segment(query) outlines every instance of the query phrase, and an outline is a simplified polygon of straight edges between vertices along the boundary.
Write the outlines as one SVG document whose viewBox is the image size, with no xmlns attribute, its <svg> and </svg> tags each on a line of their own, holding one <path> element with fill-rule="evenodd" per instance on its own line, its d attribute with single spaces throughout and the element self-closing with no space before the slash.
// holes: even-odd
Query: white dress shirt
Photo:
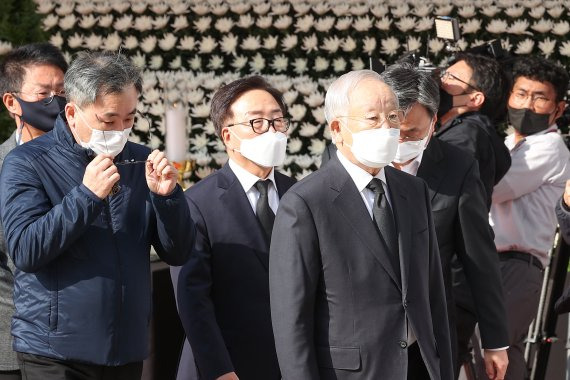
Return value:
<svg viewBox="0 0 570 380">
<path fill-rule="evenodd" d="M 554 208 L 564 191 L 566 179 L 570 179 L 570 153 L 555 125 L 545 131 L 528 136 L 515 145 L 513 134 L 506 137 L 505 144 L 510 149 L 512 164 L 507 173 L 494 188 L 490 216 L 490 223 L 495 233 L 495 244 L 499 252 L 512 250 L 530 253 L 539 259 L 545 267 L 548 263 L 548 252 L 552 245 L 557 221 Z"/>
<path fill-rule="evenodd" d="M 400 170 L 408 174 L 415 176 L 417 176 L 417 173 L 422 160 L 424 151 L 421 151 L 419 155 L 410 162 L 404 166 L 401 167 Z M 391 162 L 390 166 L 394 167 L 394 166 Z"/>
<path fill-rule="evenodd" d="M 260 194 L 256 187 L 254 186 L 257 181 L 265 179 L 260 178 L 249 172 L 230 158 L 229 163 L 230 168 L 236 176 L 243 188 L 253 210 L 254 214 L 256 214 L 256 207 Z M 273 168 L 266 179 L 271 181 L 271 183 L 268 187 L 268 195 L 269 205 L 273 212 L 276 213 L 278 208 L 279 198 L 276 188 L 274 174 L 274 170 Z"/>
<path fill-rule="evenodd" d="M 373 213 L 372 211 L 375 197 L 374 192 L 366 187 L 374 177 L 381 180 L 385 193 L 387 201 L 391 206 L 391 202 L 388 187 L 387 188 L 385 173 L 383 168 L 374 176 L 367 172 L 350 161 L 339 151 L 337 150 L 336 154 L 340 162 L 354 182 L 362 198 L 372 220 L 373 218 Z M 407 340 L 408 346 L 416 342 L 417 340 L 416 336 L 411 327 L 408 323 Z"/>
</svg>

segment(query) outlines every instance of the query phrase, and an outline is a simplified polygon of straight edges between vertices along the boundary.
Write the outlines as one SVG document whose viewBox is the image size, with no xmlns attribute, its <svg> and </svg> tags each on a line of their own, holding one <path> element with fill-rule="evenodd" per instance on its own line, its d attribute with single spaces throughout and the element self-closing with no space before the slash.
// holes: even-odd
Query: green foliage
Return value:
<svg viewBox="0 0 570 380">
<path fill-rule="evenodd" d="M 0 0 L 0 40 L 11 43 L 15 47 L 21 45 L 34 42 L 46 41 L 46 36 L 44 32 L 41 28 L 42 22 L 42 15 L 36 13 L 36 6 L 33 0 Z M 14 121 L 9 115 L 2 105 L 0 108 L 0 142 L 6 140 L 11 134 L 15 127 Z"/>
</svg>

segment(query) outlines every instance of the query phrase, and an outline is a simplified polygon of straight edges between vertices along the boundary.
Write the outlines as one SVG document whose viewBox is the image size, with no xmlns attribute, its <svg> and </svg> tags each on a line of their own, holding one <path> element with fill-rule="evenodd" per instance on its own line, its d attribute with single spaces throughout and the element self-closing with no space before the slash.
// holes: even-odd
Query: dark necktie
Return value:
<svg viewBox="0 0 570 380">
<path fill-rule="evenodd" d="M 381 180 L 377 178 L 373 178 L 369 184 L 365 187 L 373 191 L 375 196 L 372 210 L 373 214 L 373 218 L 376 225 L 389 250 L 388 255 L 391 261 L 395 271 L 398 276 L 400 275 L 399 253 L 396 228 L 392 211 L 390 205 L 387 200 Z"/>
<path fill-rule="evenodd" d="M 259 198 L 256 205 L 256 213 L 257 217 L 260 222 L 267 237 L 270 242 L 271 236 L 275 215 L 269 205 L 268 192 L 268 188 L 271 181 L 269 180 L 259 180 L 255 185 L 260 194 Z"/>
</svg>

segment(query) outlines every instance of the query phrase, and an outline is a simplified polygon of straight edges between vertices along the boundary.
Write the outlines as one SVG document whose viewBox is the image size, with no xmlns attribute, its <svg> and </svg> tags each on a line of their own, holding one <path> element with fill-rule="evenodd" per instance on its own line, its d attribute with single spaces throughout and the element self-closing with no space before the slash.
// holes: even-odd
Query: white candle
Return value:
<svg viewBox="0 0 570 380">
<path fill-rule="evenodd" d="M 188 149 L 188 140 L 186 127 L 188 118 L 186 108 L 177 103 L 172 107 L 167 107 L 165 118 L 166 132 L 166 153 L 168 160 L 176 162 L 182 162 L 186 160 Z"/>
</svg>

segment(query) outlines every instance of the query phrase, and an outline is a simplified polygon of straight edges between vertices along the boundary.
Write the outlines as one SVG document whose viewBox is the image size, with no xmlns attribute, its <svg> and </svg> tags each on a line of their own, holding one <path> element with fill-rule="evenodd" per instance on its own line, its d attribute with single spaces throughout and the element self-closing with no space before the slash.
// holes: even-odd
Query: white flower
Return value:
<svg viewBox="0 0 570 380">
<path fill-rule="evenodd" d="M 555 24 L 554 24 L 553 28 L 552 33 L 561 36 L 563 36 L 570 32 L 570 24 L 566 21 L 561 21 Z"/>
<path fill-rule="evenodd" d="M 151 53 L 154 50 L 156 46 L 157 40 L 156 36 L 152 35 L 151 35 L 144 38 L 140 45 L 141 50 L 147 53 Z"/>
<path fill-rule="evenodd" d="M 180 56 L 177 56 L 176 58 L 169 63 L 169 68 L 173 70 L 175 70 L 179 69 L 182 65 L 182 60 Z"/>
<path fill-rule="evenodd" d="M 515 34 L 519 35 L 524 34 L 530 34 L 532 33 L 526 31 L 526 30 L 529 26 L 529 25 L 528 21 L 524 20 L 517 20 L 509 27 L 508 32 L 511 34 Z"/>
<path fill-rule="evenodd" d="M 56 15 L 50 14 L 43 19 L 43 29 L 47 31 L 58 24 L 59 19 Z"/>
<path fill-rule="evenodd" d="M 346 30 L 350 28 L 353 20 L 352 19 L 351 17 L 343 17 L 338 19 L 336 24 L 335 27 L 337 30 L 342 31 Z"/>
<path fill-rule="evenodd" d="M 487 31 L 494 34 L 501 34 L 505 33 L 508 29 L 508 25 L 507 21 L 500 19 L 495 19 L 490 21 L 486 28 Z"/>
<path fill-rule="evenodd" d="M 249 3 L 245 2 L 239 2 L 241 3 L 236 3 L 232 5 L 231 6 L 231 11 L 234 13 L 242 15 L 249 11 L 251 7 L 251 6 Z"/>
<path fill-rule="evenodd" d="M 296 35 L 287 34 L 281 41 L 281 44 L 283 51 L 288 51 L 292 49 L 297 45 L 298 41 L 298 39 Z"/>
<path fill-rule="evenodd" d="M 114 18 L 112 14 L 107 14 L 99 18 L 99 26 L 103 28 L 107 28 L 111 26 Z"/>
<path fill-rule="evenodd" d="M 243 56 L 236 56 L 233 61 L 232 60 L 231 66 L 236 69 L 239 70 L 246 66 L 248 61 L 247 57 Z"/>
<path fill-rule="evenodd" d="M 300 18 L 298 18 L 295 25 L 296 29 L 296 33 L 301 33 L 301 32 L 305 33 L 308 32 L 313 25 L 314 23 L 314 17 L 311 15 L 307 15 Z"/>
<path fill-rule="evenodd" d="M 443 49 L 445 45 L 443 41 L 440 39 L 436 39 L 430 39 L 428 43 L 428 47 L 430 52 L 434 53 L 436 55 Z"/>
<path fill-rule="evenodd" d="M 318 85 L 308 77 L 303 77 L 299 78 L 296 78 L 300 81 L 295 86 L 298 91 L 302 94 L 306 96 L 311 94 L 318 90 L 317 89 Z"/>
<path fill-rule="evenodd" d="M 222 33 L 227 33 L 233 28 L 234 24 L 233 20 L 231 18 L 225 17 L 217 20 L 215 24 L 215 29 L 216 29 Z"/>
<path fill-rule="evenodd" d="M 551 39 L 547 37 L 545 40 L 539 42 L 538 47 L 539 45 L 539 48 L 546 58 L 549 58 L 551 54 L 555 51 L 556 43 L 557 42 L 555 39 Z"/>
<path fill-rule="evenodd" d="M 157 2 L 159 3 L 152 4 L 150 7 L 151 11 L 156 14 L 159 15 L 161 15 L 167 12 L 169 8 L 168 4 L 167 4 L 163 2 Z"/>
<path fill-rule="evenodd" d="M 54 8 L 55 8 L 55 4 L 50 1 L 41 1 L 43 2 L 38 2 L 36 10 L 36 12 L 42 14 L 46 14 L 51 13 Z"/>
<path fill-rule="evenodd" d="M 204 36 L 199 43 L 199 52 L 202 53 L 210 53 L 216 48 L 217 44 L 216 40 L 211 36 Z"/>
<path fill-rule="evenodd" d="M 276 15 L 284 15 L 288 14 L 290 9 L 290 5 L 286 3 L 274 3 L 271 9 L 272 10 L 271 14 Z"/>
<path fill-rule="evenodd" d="M 169 51 L 174 48 L 177 42 L 177 38 L 174 34 L 170 33 L 168 33 L 164 35 L 162 39 L 158 41 L 158 44 L 160 48 L 164 51 Z"/>
<path fill-rule="evenodd" d="M 103 44 L 102 49 L 108 51 L 118 51 L 121 45 L 121 38 L 117 32 L 114 32 L 114 33 L 107 35 L 107 37 L 103 39 Z"/>
<path fill-rule="evenodd" d="M 504 50 L 508 52 L 510 52 L 512 49 L 512 44 L 511 44 L 509 39 L 507 38 L 502 38 L 501 41 L 501 45 Z"/>
<path fill-rule="evenodd" d="M 287 70 L 288 62 L 288 58 L 284 55 L 276 55 L 278 56 L 274 56 L 272 61 L 271 61 L 270 66 L 274 72 L 282 72 Z"/>
<path fill-rule="evenodd" d="M 177 2 L 179 3 L 170 4 L 171 12 L 175 15 L 182 15 L 188 13 L 189 5 L 189 4 L 182 2 Z"/>
<path fill-rule="evenodd" d="M 68 38 L 67 44 L 69 48 L 74 49 L 79 48 L 83 45 L 84 39 L 83 35 L 78 34 L 80 33 L 75 33 L 74 35 Z"/>
<path fill-rule="evenodd" d="M 292 138 L 288 140 L 288 142 L 287 146 L 289 154 L 294 154 L 300 151 L 302 147 L 302 141 L 298 138 Z"/>
<path fill-rule="evenodd" d="M 254 25 L 254 21 L 250 14 L 246 15 L 241 15 L 240 17 L 237 25 L 242 28 L 245 29 L 247 29 Z"/>
<path fill-rule="evenodd" d="M 320 15 L 324 15 L 326 13 L 330 10 L 330 4 L 329 6 L 328 2 L 322 1 L 317 3 L 316 3 L 313 8 L 313 10 L 316 14 Z"/>
<path fill-rule="evenodd" d="M 397 28 L 401 30 L 402 32 L 406 32 L 414 28 L 416 22 L 414 17 L 410 17 L 408 16 L 402 18 L 398 21 L 396 23 Z"/>
<path fill-rule="evenodd" d="M 311 35 L 303 38 L 303 43 L 302 50 L 307 51 L 305 52 L 309 53 L 312 51 L 318 51 L 318 41 L 317 37 L 314 33 Z"/>
<path fill-rule="evenodd" d="M 510 7 L 508 8 L 504 11 L 509 17 L 514 18 L 518 18 L 522 16 L 524 12 L 524 8 L 515 6 L 516 7 Z"/>
<path fill-rule="evenodd" d="M 376 50 L 377 44 L 377 43 L 374 37 L 366 36 L 363 41 L 363 46 L 362 50 L 369 55 L 372 55 L 375 50 Z"/>
<path fill-rule="evenodd" d="M 338 17 L 339 17 L 342 15 L 348 14 L 350 9 L 349 4 L 345 3 L 338 3 L 335 5 L 333 5 L 332 10 L 334 14 Z"/>
<path fill-rule="evenodd" d="M 319 130 L 319 126 L 311 124 L 307 122 L 305 122 L 301 124 L 301 127 L 299 131 L 299 135 L 303 137 L 311 137 L 315 135 Z"/>
<path fill-rule="evenodd" d="M 261 37 L 257 36 L 249 35 L 248 37 L 243 40 L 241 44 L 241 48 L 244 50 L 248 50 L 253 51 L 257 50 L 261 47 L 260 38 Z"/>
<path fill-rule="evenodd" d="M 289 90 L 283 93 L 283 98 L 285 102 L 288 106 L 292 105 L 295 100 L 296 100 L 299 94 L 298 91 L 293 90 Z"/>
<path fill-rule="evenodd" d="M 421 38 L 418 36 L 414 36 L 416 37 L 409 37 L 407 43 L 408 52 L 409 51 L 414 51 L 419 50 L 422 46 Z"/>
<path fill-rule="evenodd" d="M 453 5 L 449 4 L 445 5 L 442 5 L 437 7 L 434 13 L 437 16 L 447 16 L 451 13 L 453 9 Z"/>
<path fill-rule="evenodd" d="M 473 5 L 469 5 L 463 7 L 458 10 L 458 13 L 462 18 L 467 19 L 468 19 L 475 16 L 476 14 L 475 8 Z"/>
<path fill-rule="evenodd" d="M 356 43 L 352 37 L 348 36 L 347 38 L 342 41 L 341 46 L 343 50 L 343 51 L 348 52 L 355 50 L 357 46 Z"/>
<path fill-rule="evenodd" d="M 69 65 L 71 63 L 72 59 L 71 53 L 67 51 L 66 51 L 64 53 L 63 51 L 63 55 L 65 60 Z"/>
<path fill-rule="evenodd" d="M 416 16 L 421 18 L 426 17 L 430 15 L 432 10 L 432 5 L 430 4 L 424 4 L 416 3 L 414 9 L 413 14 L 417 15 Z"/>
<path fill-rule="evenodd" d="M 532 52 L 535 43 L 532 39 L 528 38 L 523 41 L 519 42 L 515 51 L 516 54 L 529 54 Z"/>
<path fill-rule="evenodd" d="M 257 19 L 256 24 L 256 26 L 262 29 L 266 29 L 272 26 L 273 20 L 271 16 L 261 16 Z"/>
<path fill-rule="evenodd" d="M 382 17 L 386 16 L 389 10 L 386 6 L 382 4 L 380 4 L 373 6 L 370 10 L 370 12 L 377 18 L 382 18 Z"/>
<path fill-rule="evenodd" d="M 193 22 L 194 28 L 200 33 L 204 33 L 210 28 L 211 22 L 211 17 L 200 17 L 199 19 Z"/>
<path fill-rule="evenodd" d="M 373 20 L 367 16 L 365 17 L 358 17 L 356 20 L 352 25 L 354 29 L 361 32 L 365 32 L 372 28 L 373 24 Z"/>
<path fill-rule="evenodd" d="M 133 16 L 129 14 L 130 15 L 124 15 L 116 20 L 115 21 L 113 25 L 113 28 L 118 31 L 125 31 L 132 27 L 133 21 Z M 86 17 L 86 16 L 84 16 L 81 22 L 82 24 Z M 93 25 L 96 20 L 92 18 L 93 23 Z M 90 28 L 91 27 L 87 27 L 86 29 Z M 94 16 L 90 15 L 88 15 L 92 17 Z"/>
<path fill-rule="evenodd" d="M 216 4 L 212 9 L 212 13 L 217 16 L 221 16 L 226 14 L 228 10 L 228 8 L 227 4 L 223 4 L 223 3 L 221 4 Z"/>
<path fill-rule="evenodd" d="M 553 22 L 550 20 L 543 19 L 536 22 L 534 23 L 531 28 L 536 31 L 540 33 L 546 33 L 550 31 L 553 27 Z"/>
<path fill-rule="evenodd" d="M 198 178 L 203 179 L 207 177 L 214 172 L 214 169 L 211 167 L 207 166 L 205 167 L 199 167 L 195 170 L 194 171 L 195 174 Z"/>
<path fill-rule="evenodd" d="M 298 181 L 304 180 L 303 179 L 311 174 L 312 174 L 313 171 L 307 169 L 303 169 L 302 172 L 300 172 L 295 175 L 295 179 Z M 305 164 L 304 160 L 303 163 L 304 164 Z M 300 166 L 299 163 L 298 165 Z"/>
<path fill-rule="evenodd" d="M 297 16 L 301 16 L 305 14 L 311 10 L 311 6 L 310 4 L 302 3 L 298 2 L 300 3 L 293 3 L 293 8 Z M 324 4 L 325 3 L 320 3 L 316 5 L 315 8 L 320 5 Z"/>
<path fill-rule="evenodd" d="M 151 89 L 143 92 L 142 95 L 144 99 L 145 103 L 147 103 L 151 104 L 157 101 L 161 98 L 161 92 L 154 88 Z M 143 124 L 148 125 L 148 122 Z M 144 117 L 140 119 L 144 120 Z"/>
<path fill-rule="evenodd" d="M 253 9 L 255 13 L 256 13 L 259 15 L 265 15 L 271 8 L 271 4 L 268 2 L 263 2 L 256 5 L 254 5 Z"/>
<path fill-rule="evenodd" d="M 290 16 L 285 15 L 281 15 L 273 24 L 273 26 L 278 29 L 283 30 L 287 29 L 291 24 L 292 24 L 293 20 Z"/>
<path fill-rule="evenodd" d="M 61 48 L 63 44 L 64 41 L 59 31 L 56 34 L 51 36 L 50 39 L 50 43 L 55 46 L 59 48 Z"/>
<path fill-rule="evenodd" d="M 570 57 L 570 41 L 565 41 L 560 45 L 559 50 L 560 55 L 568 57 Z"/>
<path fill-rule="evenodd" d="M 146 2 L 142 2 L 142 1 L 140 2 L 135 2 L 131 3 L 131 9 L 134 13 L 138 14 L 142 14 L 145 11 L 148 4 Z"/>
<path fill-rule="evenodd" d="M 468 43 L 464 38 L 460 38 L 456 43 L 460 50 L 461 51 L 465 51 L 468 47 Z"/>
<path fill-rule="evenodd" d="M 319 72 L 327 70 L 329 66 L 329 60 L 322 57 L 317 57 L 315 60 L 314 66 L 313 67 L 316 72 Z"/>
<path fill-rule="evenodd" d="M 321 125 L 325 124 L 326 122 L 326 120 L 323 106 L 321 106 L 311 111 L 313 118 Z"/>
<path fill-rule="evenodd" d="M 190 148 L 193 152 L 189 155 L 191 159 L 195 161 L 198 167 L 206 167 L 211 162 L 212 158 L 207 152 L 208 138 L 205 134 L 200 134 L 190 138 Z"/>
<path fill-rule="evenodd" d="M 321 49 L 322 50 L 328 51 L 330 53 L 335 53 L 339 48 L 341 44 L 341 40 L 335 35 L 334 35 L 324 39 Z"/>
<path fill-rule="evenodd" d="M 135 19 L 135 20 L 133 28 L 138 31 L 141 32 L 147 31 L 152 29 L 152 18 L 148 16 L 140 16 Z"/>
<path fill-rule="evenodd" d="M 557 6 L 552 8 L 551 7 L 548 11 L 548 14 L 553 18 L 559 18 L 564 11 L 564 8 L 561 6 Z M 568 8 L 568 5 L 567 6 Z"/>
<path fill-rule="evenodd" d="M 490 18 L 493 18 L 500 10 L 497 6 L 493 5 L 488 5 L 490 6 L 486 6 L 481 9 L 480 10 L 481 13 Z"/>
<path fill-rule="evenodd" d="M 333 27 L 335 23 L 335 18 L 331 16 L 326 16 L 328 17 L 320 18 L 318 19 L 315 24 L 315 29 L 320 32 L 326 32 L 330 31 Z"/>
<path fill-rule="evenodd" d="M 9 42 L 0 41 L 0 56 L 5 54 L 11 51 L 13 48 L 12 44 Z"/>
<path fill-rule="evenodd" d="M 210 104 L 204 102 L 191 108 L 191 113 L 190 113 L 192 117 L 201 118 L 205 118 L 209 116 L 210 110 Z"/>
<path fill-rule="evenodd" d="M 228 55 L 236 53 L 236 49 L 238 44 L 238 37 L 231 33 L 223 36 L 221 41 L 220 42 L 220 48 L 222 52 Z"/>
<path fill-rule="evenodd" d="M 201 62 L 201 58 L 199 55 L 195 55 L 189 62 L 190 68 L 195 71 L 198 71 L 201 67 L 202 63 Z"/>
<path fill-rule="evenodd" d="M 294 161 L 299 167 L 304 169 L 308 168 L 313 164 L 313 160 L 312 157 L 306 154 L 302 154 L 296 156 Z M 304 175 L 307 175 L 311 173 L 308 173 Z"/>
<path fill-rule="evenodd" d="M 401 18 L 401 17 L 405 16 L 411 12 L 408 11 L 410 11 L 409 7 L 407 3 L 400 3 L 396 8 L 392 8 L 391 11 L 392 15 L 397 18 Z"/>
<path fill-rule="evenodd" d="M 281 76 L 273 82 L 273 86 L 278 89 L 281 93 L 284 93 L 290 90 L 293 84 L 291 80 L 287 77 L 285 76 Z"/>
<path fill-rule="evenodd" d="M 151 58 L 149 65 L 150 68 L 154 70 L 158 70 L 162 67 L 163 61 L 163 60 L 162 56 L 158 55 L 153 55 Z"/>
<path fill-rule="evenodd" d="M 324 94 L 320 92 L 313 92 L 310 94 L 304 99 L 306 104 L 312 108 L 315 108 L 320 106 L 324 103 L 325 97 L 324 99 Z"/>
<path fill-rule="evenodd" d="M 265 67 L 265 60 L 263 56 L 259 53 L 257 53 L 253 58 L 252 56 L 252 60 L 249 65 L 253 73 L 260 73 Z"/>
<path fill-rule="evenodd" d="M 208 5 L 206 4 L 208 3 L 201 3 L 199 2 L 191 7 L 192 13 L 202 16 L 208 13 L 209 13 L 210 10 Z"/>
<path fill-rule="evenodd" d="M 126 12 L 131 6 L 130 2 L 126 1 L 112 1 L 110 5 L 117 13 L 121 14 Z"/>
<path fill-rule="evenodd" d="M 159 30 L 164 28 L 168 25 L 169 21 L 169 17 L 167 16 L 162 16 L 155 18 L 153 21 L 153 25 L 154 29 Z"/>
<path fill-rule="evenodd" d="M 350 12 L 351 14 L 357 16 L 361 16 L 369 12 L 369 6 L 366 4 L 358 4 L 358 2 L 355 6 L 354 4 L 350 10 Z"/>
<path fill-rule="evenodd" d="M 224 61 L 222 57 L 218 55 L 212 55 L 209 62 L 207 66 L 212 70 L 218 70 L 224 67 Z"/>
<path fill-rule="evenodd" d="M 179 41 L 178 48 L 178 49 L 190 51 L 194 49 L 195 45 L 195 41 L 194 37 L 189 36 L 185 36 Z"/>
<path fill-rule="evenodd" d="M 75 24 L 77 20 L 76 16 L 73 14 L 71 14 L 64 17 L 59 20 L 59 27 L 63 30 L 68 30 L 74 27 Z"/>
<path fill-rule="evenodd" d="M 396 54 L 400 46 L 400 43 L 397 38 L 396 38 L 392 36 L 388 38 L 381 41 L 381 49 L 382 53 L 391 56 Z"/>
<path fill-rule="evenodd" d="M 480 20 L 476 18 L 472 18 L 468 20 L 462 25 L 462 33 L 465 34 L 470 34 L 477 33 L 481 28 L 481 20 Z"/>
<path fill-rule="evenodd" d="M 388 17 L 384 16 L 375 23 L 375 27 L 380 30 L 388 31 L 389 30 L 392 23 L 392 19 L 391 21 Z"/>
<path fill-rule="evenodd" d="M 314 156 L 321 156 L 325 149 L 327 144 L 326 140 L 315 139 L 311 139 L 311 144 L 308 148 L 309 152 Z"/>
<path fill-rule="evenodd" d="M 174 30 L 175 31 L 179 31 L 188 28 L 189 25 L 188 22 L 187 18 L 184 16 L 177 16 L 175 19 L 174 23 L 171 25 Z"/>
<path fill-rule="evenodd" d="M 352 70 L 362 70 L 365 68 L 365 64 L 360 57 L 355 59 L 351 59 L 350 61 L 351 61 Z"/>
<path fill-rule="evenodd" d="M 137 54 L 131 57 L 131 60 L 134 65 L 140 68 L 144 68 L 146 65 L 146 57 L 145 55 L 138 52 Z"/>
<path fill-rule="evenodd" d="M 85 39 L 85 46 L 90 50 L 97 50 L 101 47 L 102 43 L 102 37 L 98 35 L 92 34 L 90 36 Z"/>
<path fill-rule="evenodd" d="M 197 104 L 204 99 L 204 94 L 205 94 L 203 90 L 198 88 L 193 90 L 189 91 L 187 95 L 188 102 L 191 104 Z"/>
<path fill-rule="evenodd" d="M 307 60 L 303 58 L 296 58 L 293 64 L 294 69 L 292 70 L 297 74 L 303 74 L 307 69 Z"/>
<path fill-rule="evenodd" d="M 268 50 L 273 50 L 277 47 L 278 41 L 278 37 L 276 36 L 268 36 L 264 39 L 263 43 L 263 47 Z"/>
<path fill-rule="evenodd" d="M 429 17 L 423 17 L 418 21 L 416 22 L 416 26 L 414 30 L 417 32 L 422 32 L 431 30 L 433 27 L 434 22 L 433 18 Z"/>
<path fill-rule="evenodd" d="M 56 10 L 56 12 L 59 16 L 63 16 L 71 14 L 73 12 L 74 4 L 73 2 L 63 1 L 60 5 Z"/>
<path fill-rule="evenodd" d="M 539 6 L 529 10 L 529 15 L 532 17 L 536 19 L 538 19 L 542 18 L 545 12 L 545 8 L 543 6 Z"/>
<path fill-rule="evenodd" d="M 211 155 L 217 165 L 222 166 L 227 162 L 229 157 L 228 156 L 226 152 L 219 152 L 211 154 Z"/>
</svg>

